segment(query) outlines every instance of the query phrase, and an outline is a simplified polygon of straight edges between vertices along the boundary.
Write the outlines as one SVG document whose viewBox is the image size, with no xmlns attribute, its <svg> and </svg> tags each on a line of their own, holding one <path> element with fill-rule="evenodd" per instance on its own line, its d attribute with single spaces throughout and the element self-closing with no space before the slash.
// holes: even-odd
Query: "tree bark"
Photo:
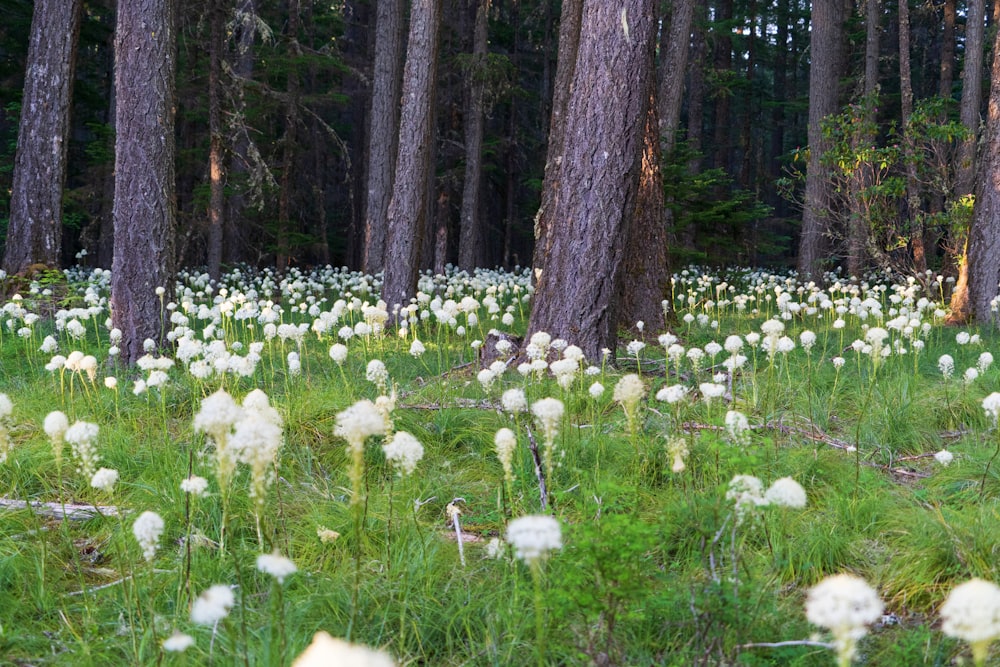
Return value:
<svg viewBox="0 0 1000 667">
<path fill-rule="evenodd" d="M 583 0 L 564 0 L 562 4 L 558 42 L 558 56 L 553 93 L 551 118 L 549 128 L 543 189 L 540 208 L 536 215 L 534 229 L 535 242 L 532 263 L 536 279 L 549 251 L 548 231 L 553 221 L 553 212 L 557 203 L 553 198 L 559 190 L 554 186 L 559 179 L 559 173 L 563 160 L 563 149 L 566 114 L 571 97 L 578 52 L 583 8 Z"/>
<path fill-rule="evenodd" d="M 821 159 L 829 146 L 822 134 L 821 124 L 824 118 L 838 111 L 838 85 L 844 16 L 842 0 L 814 0 L 812 7 L 811 54 L 809 84 L 808 136 L 809 150 L 804 199 L 803 220 L 799 247 L 798 270 L 802 278 L 816 280 L 822 272 L 825 255 L 830 203 L 830 180 Z"/>
<path fill-rule="evenodd" d="M 175 45 L 175 5 L 169 0 L 133 0 L 119 4 L 116 31 L 116 113 L 115 248 L 112 275 L 111 304 L 113 323 L 123 334 L 120 350 L 121 360 L 130 364 L 144 354 L 143 341 L 148 338 L 158 342 L 161 329 L 161 302 L 154 290 L 163 286 L 169 296 L 173 278 L 173 241 L 175 214 L 174 175 Z"/>
<path fill-rule="evenodd" d="M 458 264 L 460 269 L 471 272 L 485 263 L 484 233 L 480 202 L 482 167 L 482 149 L 485 120 L 484 98 L 486 77 L 488 36 L 488 16 L 490 0 L 471 0 L 475 11 L 472 59 L 465 74 L 466 80 L 466 98 L 464 118 L 465 152 L 465 164 L 460 219 L 459 252 Z"/>
<path fill-rule="evenodd" d="M 376 6 L 376 28 L 368 150 L 368 182 L 365 214 L 363 270 L 373 274 L 384 269 L 387 226 L 387 212 L 393 192 L 393 179 L 395 170 L 400 113 L 400 98 L 403 55 L 403 0 L 378 0 Z"/>
<path fill-rule="evenodd" d="M 944 0 L 943 9 L 939 74 L 939 96 L 946 99 L 951 98 L 954 79 L 955 57 L 955 34 L 956 12 L 956 0 Z"/>
<path fill-rule="evenodd" d="M 10 203 L 10 216 L 2 267 L 9 273 L 17 273 L 36 263 L 57 268 L 61 263 L 62 217 L 62 201 L 65 179 L 76 46 L 83 3 L 79 0 L 35 0 L 19 126 Z"/>
<path fill-rule="evenodd" d="M 387 213 L 388 224 L 382 297 L 389 306 L 406 306 L 414 295 L 418 276 L 420 242 L 426 229 L 429 161 L 433 134 L 431 122 L 434 99 L 440 17 L 440 0 L 413 0 L 404 72 L 398 150 L 392 196 Z"/>
<path fill-rule="evenodd" d="M 732 27 L 730 23 L 733 17 L 733 0 L 716 0 L 714 21 L 716 25 L 712 33 L 714 44 L 713 64 L 717 81 L 725 82 L 723 86 L 716 89 L 714 95 L 715 99 L 714 152 L 713 166 L 731 172 L 731 98 L 734 92 L 729 88 L 733 57 L 732 50 Z"/>
<path fill-rule="evenodd" d="M 284 133 L 281 141 L 282 147 L 282 163 L 279 187 L 276 239 L 276 269 L 281 273 L 289 266 L 291 249 L 290 244 L 292 221 L 291 211 L 292 205 L 293 175 L 299 117 L 300 80 L 295 67 L 291 65 L 288 69 L 285 96 Z M 300 21 L 299 0 L 289 0 L 288 21 L 289 55 L 294 58 L 301 58 L 302 54 L 299 42 Z"/>
<path fill-rule="evenodd" d="M 920 190 L 917 175 L 917 167 L 912 149 L 913 138 L 904 143 L 908 147 L 906 155 L 906 215 L 909 221 L 909 232 L 914 271 L 924 272 L 927 267 L 923 220 L 920 205 Z M 906 137 L 912 135 L 912 130 L 909 126 L 914 104 L 913 99 L 910 52 L 910 25 L 908 0 L 902 0 L 899 5 L 899 67 L 901 98 L 901 119 Z"/>
<path fill-rule="evenodd" d="M 680 124 L 685 76 L 687 72 L 687 66 L 695 4 L 694 0 L 674 0 L 672 13 L 665 43 L 660 43 L 661 58 L 659 72 L 659 85 L 657 97 L 659 133 L 662 143 L 662 152 L 669 154 L 673 149 Z"/>
<path fill-rule="evenodd" d="M 221 269 L 225 209 L 223 153 L 222 99 L 222 53 L 224 46 L 224 9 L 220 0 L 209 0 L 209 79 L 208 88 L 209 104 L 208 108 L 210 141 L 209 146 L 209 184 L 210 192 L 208 214 L 208 230 L 206 242 L 207 268 L 210 277 L 214 280 L 220 279 Z"/>
<path fill-rule="evenodd" d="M 971 313 L 979 323 L 995 322 L 997 318 L 992 309 L 992 302 L 997 296 L 1000 279 L 1000 31 L 998 31 L 994 44 L 991 84 L 986 125 L 986 140 L 982 157 L 982 177 L 976 189 L 976 197 L 968 248 L 968 305 Z"/>
<path fill-rule="evenodd" d="M 558 179 L 546 182 L 545 189 L 554 188 L 547 252 L 537 282 L 528 332 L 544 331 L 578 345 L 589 358 L 598 359 L 602 348 L 615 348 L 622 258 L 638 190 L 652 70 L 655 0 L 630 0 L 612 5 L 601 0 L 584 1 L 578 51 L 570 101 L 566 111 L 562 158 Z"/>
<path fill-rule="evenodd" d="M 966 20 L 965 62 L 962 74 L 962 93 L 960 105 L 960 120 L 970 134 L 959 148 L 955 195 L 960 196 L 972 193 L 976 187 L 977 149 L 981 117 L 980 113 L 983 64 L 983 49 L 985 14 L 985 0 L 970 0 Z M 951 299 L 949 320 L 956 323 L 966 321 L 977 308 L 972 291 L 971 260 L 972 249 L 971 236 L 967 234 L 965 239 L 960 237 L 953 240 L 968 250 L 958 259 L 959 273 Z M 977 200 L 976 209 L 980 206 Z"/>
</svg>

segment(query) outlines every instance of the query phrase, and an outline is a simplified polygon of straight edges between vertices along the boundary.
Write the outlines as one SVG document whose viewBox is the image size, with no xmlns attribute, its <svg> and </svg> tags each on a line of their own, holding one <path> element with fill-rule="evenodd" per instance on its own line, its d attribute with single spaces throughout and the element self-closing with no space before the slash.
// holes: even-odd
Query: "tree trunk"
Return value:
<svg viewBox="0 0 1000 667">
<path fill-rule="evenodd" d="M 61 265 L 62 205 L 76 48 L 82 5 L 81 0 L 35 0 L 32 21 L 10 201 L 10 216 L 2 267 L 9 273 L 17 273 L 36 263 L 56 267 Z"/>
<path fill-rule="evenodd" d="M 578 345 L 589 358 L 598 359 L 602 348 L 615 348 L 620 270 L 639 183 L 652 63 L 655 10 L 655 0 L 630 0 L 612 5 L 601 0 L 586 0 L 583 9 L 578 52 L 570 101 L 566 111 L 562 157 L 558 179 L 543 186 L 555 189 L 547 249 L 538 279 L 528 332 L 544 331 Z"/>
<path fill-rule="evenodd" d="M 282 164 L 279 185 L 276 242 L 277 246 L 275 264 L 279 272 L 285 271 L 289 265 L 291 248 L 290 243 L 292 222 L 291 215 L 294 164 L 299 118 L 299 109 L 300 81 L 295 65 L 288 67 L 285 97 L 284 133 L 282 139 Z M 298 41 L 300 28 L 299 0 L 288 0 L 288 20 L 289 54 L 292 58 L 301 58 L 302 52 Z"/>
<path fill-rule="evenodd" d="M 731 98 L 734 92 L 729 88 L 732 63 L 732 27 L 730 23 L 733 17 L 733 0 L 716 0 L 713 33 L 714 45 L 713 65 L 717 81 L 725 83 L 715 90 L 715 98 L 714 153 L 713 166 L 732 173 L 730 161 L 731 157 L 730 133 L 731 121 Z"/>
<path fill-rule="evenodd" d="M 822 135 L 821 120 L 838 111 L 838 86 L 844 16 L 842 0 L 814 0 L 812 7 L 811 54 L 809 83 L 808 142 L 810 146 L 805 186 L 803 220 L 799 248 L 798 267 L 800 275 L 805 279 L 817 280 L 824 269 L 821 263 L 825 260 L 830 200 L 830 180 L 821 158 L 830 145 Z"/>
<path fill-rule="evenodd" d="M 559 191 L 554 185 L 558 182 L 562 163 L 566 115 L 571 97 L 579 44 L 584 0 L 563 0 L 558 41 L 558 55 L 547 146 L 544 183 L 539 211 L 536 215 L 534 229 L 535 243 L 532 264 L 536 277 L 549 251 L 548 231 L 554 219 L 553 215 L 557 202 L 553 199 Z"/>
<path fill-rule="evenodd" d="M 208 214 L 208 230 L 206 242 L 207 266 L 209 276 L 214 280 L 219 280 L 221 272 L 222 250 L 225 209 L 223 151 L 221 100 L 222 51 L 224 47 L 224 9 L 220 0 L 210 0 L 208 11 L 210 28 L 209 57 L 208 109 L 210 138 L 209 153 L 209 180 L 210 192 Z"/>
<path fill-rule="evenodd" d="M 174 178 L 175 37 L 175 6 L 170 0 L 133 0 L 119 4 L 116 31 L 116 113 L 115 248 L 112 275 L 111 309 L 114 326 L 122 331 L 121 360 L 130 364 L 144 354 L 143 343 L 146 338 L 158 341 L 161 330 L 161 301 L 154 291 L 159 287 L 166 288 L 168 300 L 173 278 L 173 241 L 175 213 Z"/>
<path fill-rule="evenodd" d="M 968 305 L 972 315 L 981 323 L 996 321 L 997 317 L 992 310 L 992 302 L 997 296 L 1000 279 L 1000 30 L 994 43 L 991 85 L 986 126 L 987 137 L 982 155 L 982 176 L 976 191 L 976 197 L 968 248 Z"/>
<path fill-rule="evenodd" d="M 977 157 L 977 146 L 979 135 L 982 75 L 983 71 L 983 50 L 985 11 L 985 0 L 970 0 L 966 20 L 965 62 L 962 75 L 962 93 L 960 105 L 960 120 L 970 134 L 959 148 L 955 195 L 960 196 L 972 193 L 976 185 Z M 971 290 L 973 279 L 969 272 L 972 249 L 971 236 L 966 235 L 964 240 L 961 235 L 952 242 L 968 249 L 966 256 L 958 258 L 959 276 L 952 294 L 950 306 L 951 314 L 949 320 L 956 323 L 966 321 L 977 307 Z M 981 208 L 977 201 L 976 210 Z"/>
<path fill-rule="evenodd" d="M 387 227 L 387 213 L 393 190 L 400 112 L 400 98 L 403 55 L 403 0 L 378 0 L 376 8 L 376 28 L 368 150 L 367 197 L 365 207 L 364 249 L 363 270 L 373 274 L 384 269 Z"/>
<path fill-rule="evenodd" d="M 482 148 L 485 120 L 484 98 L 486 77 L 488 36 L 488 16 L 490 0 L 471 0 L 475 13 L 472 58 L 465 73 L 466 81 L 466 98 L 464 118 L 465 152 L 465 165 L 460 220 L 459 253 L 459 268 L 470 272 L 485 263 L 483 222 L 480 209 L 481 176 L 482 172 Z"/>
<path fill-rule="evenodd" d="M 879 62 L 880 0 L 866 0 L 866 34 L 865 67 L 863 83 L 864 115 L 859 130 L 854 133 L 852 144 L 855 154 L 873 143 L 879 79 Z M 870 177 L 861 176 L 860 191 L 851 193 L 848 223 L 848 250 L 846 268 L 849 276 L 861 276 L 868 264 L 869 254 L 870 225 L 869 212 L 863 202 L 865 197 L 863 191 L 872 185 Z"/>
<path fill-rule="evenodd" d="M 956 12 L 956 0 L 945 0 L 943 6 L 943 21 L 941 39 L 939 78 L 939 96 L 946 99 L 951 98 L 954 78 L 955 56 L 955 34 Z"/>
<path fill-rule="evenodd" d="M 251 165 L 251 145 L 246 128 L 239 128 L 231 146 L 228 174 L 238 185 L 227 201 L 227 209 L 223 221 L 224 231 L 223 262 L 235 263 L 247 260 L 245 227 L 244 220 L 248 203 L 246 189 L 251 169 L 259 170 L 261 165 Z M 255 31 L 255 9 L 253 0 L 239 0 L 232 32 L 233 45 L 231 53 L 233 73 L 238 81 L 248 81 L 253 77 L 254 61 L 253 46 Z"/>
<path fill-rule="evenodd" d="M 927 267 L 923 219 L 920 207 L 920 189 L 917 176 L 917 167 L 912 150 L 913 144 L 912 131 L 909 125 L 913 109 L 913 96 L 910 54 L 910 25 L 908 0 L 901 0 L 899 7 L 899 64 L 901 99 L 901 118 L 904 134 L 909 140 L 903 143 L 907 148 L 906 161 L 906 212 L 909 222 L 908 228 L 912 253 L 914 270 L 923 273 Z"/>
<path fill-rule="evenodd" d="M 660 46 L 661 59 L 659 64 L 658 113 L 659 133 L 662 143 L 662 151 L 668 155 L 673 149 L 680 124 L 685 76 L 687 72 L 687 66 L 695 4 L 695 0 L 673 0 L 673 10 L 665 43 Z"/>
<path fill-rule="evenodd" d="M 429 160 L 433 135 L 431 122 L 434 100 L 440 8 L 440 0 L 413 0 L 404 72 L 398 150 L 392 196 L 387 213 L 388 224 L 382 297 L 389 306 L 407 306 L 416 289 L 420 241 L 426 229 Z"/>
<path fill-rule="evenodd" d="M 622 262 L 622 277 L 619 282 L 620 326 L 628 329 L 637 337 L 643 336 L 637 325 L 640 320 L 644 323 L 643 332 L 661 332 L 665 326 L 665 313 L 664 300 L 669 297 L 670 278 L 668 269 L 663 182 L 660 168 L 661 148 L 655 88 L 651 85 L 644 132 L 638 189 L 635 205 L 625 242 L 626 252 Z"/>
</svg>

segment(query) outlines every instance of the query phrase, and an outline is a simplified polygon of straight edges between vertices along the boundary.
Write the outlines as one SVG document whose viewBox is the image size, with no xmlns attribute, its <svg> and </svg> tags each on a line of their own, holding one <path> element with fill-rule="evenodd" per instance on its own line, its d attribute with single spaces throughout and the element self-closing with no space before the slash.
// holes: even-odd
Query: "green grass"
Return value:
<svg viewBox="0 0 1000 667">
<path fill-rule="evenodd" d="M 327 355 L 340 327 L 362 321 L 361 304 L 344 309 L 327 333 L 307 332 L 301 344 L 266 339 L 260 322 L 217 315 L 225 344 L 265 343 L 253 375 L 196 380 L 179 360 L 166 387 L 133 396 L 131 382 L 147 375 L 108 359 L 107 311 L 84 321 L 87 337 L 74 341 L 47 317 L 34 323 L 30 339 L 16 335 L 24 319 L 12 305 L 0 314 L 0 390 L 14 402 L 8 460 L 0 466 L 0 496 L 7 500 L 116 506 L 124 514 L 68 522 L 28 510 L 0 510 L 0 662 L 13 665 L 202 664 L 289 665 L 319 630 L 391 653 L 400 665 L 619 664 L 834 665 L 833 652 L 813 645 L 761 646 L 827 635 L 806 620 L 802 606 L 808 589 L 830 574 L 854 572 L 876 588 L 896 622 L 876 625 L 861 642 L 856 663 L 874 665 L 948 665 L 969 649 L 941 633 L 937 611 L 951 587 L 972 577 L 1000 580 L 1000 464 L 990 462 L 1000 437 L 980 405 L 1000 380 L 996 365 L 967 386 L 960 375 L 1000 339 L 989 330 L 978 345 L 960 345 L 929 311 L 912 315 L 933 324 L 920 354 L 891 355 L 876 366 L 848 346 L 891 317 L 844 315 L 846 328 L 832 329 L 833 315 L 799 313 L 784 323 L 789 337 L 811 328 L 819 337 L 808 358 L 800 347 L 774 358 L 745 344 L 746 365 L 731 378 L 731 395 L 705 405 L 696 390 L 712 379 L 707 357 L 695 371 L 686 359 L 664 376 L 664 352 L 652 331 L 639 365 L 621 349 L 619 366 L 603 365 L 563 390 L 550 375 L 523 377 L 512 367 L 486 391 L 479 385 L 471 342 L 495 327 L 522 334 L 527 308 L 523 275 L 485 274 L 435 280 L 439 301 L 496 295 L 499 313 L 479 306 L 475 325 L 458 311 L 455 326 L 422 319 L 407 333 L 350 338 L 343 368 Z M 213 442 L 191 425 L 203 399 L 222 385 L 238 402 L 253 388 L 264 390 L 283 419 L 283 444 L 257 525 L 247 465 L 241 464 L 223 502 L 215 475 Z M 539 607 L 530 570 L 506 548 L 489 558 L 487 546 L 514 517 L 543 512 L 526 429 L 543 446 L 542 433 L 528 414 L 509 416 L 500 407 L 500 394 L 521 387 L 530 403 L 551 395 L 565 402 L 545 511 L 559 519 L 563 547 L 543 562 Z M 412 433 L 425 447 L 415 473 L 401 479 L 385 460 L 378 437 L 369 439 L 364 452 L 364 504 L 353 506 L 346 441 L 334 435 L 337 414 L 361 398 L 374 400 L 380 392 L 364 378 L 367 362 L 384 360 L 397 394 L 392 427 Z M 719 327 L 681 320 L 673 329 L 685 349 L 756 331 L 776 306 L 750 287 L 753 276 L 727 276 L 737 293 L 756 295 L 760 314 L 706 301 L 713 291 L 692 274 L 676 282 L 677 316 L 707 314 Z M 292 275 L 283 282 L 246 275 L 229 283 L 229 295 L 254 289 L 283 305 L 280 323 L 313 323 L 296 302 L 330 310 L 338 298 L 372 300 L 352 274 Z M 66 446 L 60 471 L 41 423 L 53 409 L 99 425 L 100 465 L 118 470 L 121 479 L 110 494 L 94 489 L 75 469 Z M 805 509 L 762 507 L 737 526 L 727 487 L 734 475 L 756 475 L 765 485 L 790 475 L 808 492 Z M 233 586 L 237 605 L 216 628 L 193 625 L 188 615 L 192 597 L 217 583 Z M 37 350 L 50 333 L 64 355 L 77 348 L 99 360 L 97 379 L 43 370 L 52 355 Z M 617 379 L 641 366 L 645 390 L 634 437 L 612 395 Z M 157 511 L 166 523 L 155 560 L 145 563 L 130 526 L 144 510 Z M 516 431 L 515 480 L 505 489 L 492 438 L 501 426 Z M 274 550 L 293 559 L 299 570 L 280 586 L 255 568 L 256 556 Z M 732 445 L 723 428 L 726 410 L 742 410 L 753 426 L 748 445 Z M 692 390 L 679 408 L 654 400 L 657 389 L 680 382 Z M 179 487 L 190 469 L 209 480 L 209 495 L 192 500 Z M 163 652 L 160 643 L 176 629 L 191 635 L 196 644 L 181 654 Z M 674 473 L 666 448 L 669 436 L 686 439 L 685 471 Z M 198 276 L 186 276 L 184 301 L 211 306 Z M 464 567 L 446 508 L 455 500 L 464 534 Z M 87 278 L 72 272 L 66 307 L 78 306 Z M 955 357 L 956 375 L 946 382 L 936 365 L 943 352 Z M 26 312 L 57 310 L 40 295 L 24 295 Z M 197 319 L 197 305 L 186 313 L 196 338 L 212 320 Z M 929 456 L 947 446 L 956 459 L 946 468 Z M 298 350 L 303 374 L 289 374 L 285 356 Z M 888 313 L 891 288 L 867 293 Z M 418 360 L 407 352 L 415 334 L 428 349 Z M 337 540 L 320 541 L 320 528 L 340 532 Z M 587 391 L 595 380 L 606 388 L 596 400 Z M 117 394 L 103 386 L 107 375 L 118 377 Z M 509 308 L 515 322 L 502 326 L 498 317 Z M 837 355 L 847 360 L 838 372 L 830 361 Z"/>
</svg>

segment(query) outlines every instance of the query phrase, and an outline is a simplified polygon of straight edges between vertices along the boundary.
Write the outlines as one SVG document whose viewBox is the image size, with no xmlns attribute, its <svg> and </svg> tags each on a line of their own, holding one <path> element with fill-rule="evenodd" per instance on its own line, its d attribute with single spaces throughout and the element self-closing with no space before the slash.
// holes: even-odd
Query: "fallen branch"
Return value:
<svg viewBox="0 0 1000 667">
<path fill-rule="evenodd" d="M 38 515 L 57 519 L 80 520 L 87 520 L 99 516 L 119 516 L 119 509 L 114 506 L 103 506 L 34 501 L 30 502 L 12 499 L 0 498 L 0 509 L 13 510 L 31 509 Z"/>
<path fill-rule="evenodd" d="M 741 649 L 754 648 L 778 648 L 792 646 L 810 646 L 831 649 L 835 649 L 835 646 L 831 643 L 809 640 L 789 640 L 791 641 L 750 643 L 738 645 L 737 648 Z"/>
<path fill-rule="evenodd" d="M 535 471 L 538 482 L 540 493 L 540 503 L 542 512 L 545 512 L 547 508 L 547 492 L 541 457 L 540 456 L 537 443 L 533 434 L 530 428 L 526 427 L 527 434 L 529 439 L 529 448 L 531 452 L 534 463 Z"/>
</svg>

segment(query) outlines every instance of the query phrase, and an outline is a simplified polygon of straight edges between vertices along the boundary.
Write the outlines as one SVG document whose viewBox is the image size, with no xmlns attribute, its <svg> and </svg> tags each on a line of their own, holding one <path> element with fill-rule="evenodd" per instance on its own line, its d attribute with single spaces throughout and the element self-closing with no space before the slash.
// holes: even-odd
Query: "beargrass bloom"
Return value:
<svg viewBox="0 0 1000 667">
<path fill-rule="evenodd" d="M 202 496 L 206 494 L 208 485 L 208 481 L 204 478 L 199 476 L 191 476 L 181 481 L 180 487 L 182 491 L 196 497 Z"/>
<path fill-rule="evenodd" d="M 839 574 L 826 578 L 809 591 L 805 607 L 807 619 L 814 624 L 832 631 L 840 667 L 847 667 L 855 655 L 857 641 L 867 633 L 867 626 L 880 619 L 883 609 L 883 604 L 874 590 L 861 578 L 848 574 Z"/>
<path fill-rule="evenodd" d="M 989 645 L 1000 636 L 1000 587 L 982 579 L 975 578 L 952 589 L 941 608 L 942 630 L 946 635 L 960 639 L 969 643 L 972 650 L 974 661 L 977 666 L 985 663 Z"/>
<path fill-rule="evenodd" d="M 147 561 L 151 561 L 155 556 L 158 546 L 159 539 L 163 532 L 165 525 L 163 520 L 160 515 L 155 512 L 149 511 L 145 511 L 137 518 L 133 524 L 133 534 L 143 552 L 143 556 Z"/>
<path fill-rule="evenodd" d="M 423 456 L 424 449 L 420 442 L 410 433 L 403 431 L 397 431 L 390 441 L 383 444 L 383 449 L 386 459 L 403 477 L 412 473 Z"/>
<path fill-rule="evenodd" d="M 216 584 L 207 589 L 193 602 L 190 612 L 190 618 L 193 623 L 211 626 L 226 618 L 235 604 L 235 597 L 229 586 L 221 584 Z"/>
<path fill-rule="evenodd" d="M 328 667 L 334 665 L 341 667 L 395 667 L 394 661 L 387 653 L 333 638 L 327 633 L 322 631 L 315 634 L 312 642 L 300 656 L 292 663 L 292 667 Z"/>
<path fill-rule="evenodd" d="M 689 452 L 685 439 L 677 436 L 668 438 L 666 450 L 668 455 L 671 459 L 671 470 L 675 473 L 681 473 L 687 468 L 684 459 Z"/>
<path fill-rule="evenodd" d="M 940 465 L 945 466 L 949 465 L 953 461 L 954 457 L 952 453 L 947 450 L 943 449 L 934 454 L 934 458 Z"/>
<path fill-rule="evenodd" d="M 687 394 L 688 388 L 680 384 L 663 387 L 656 393 L 656 399 L 671 404 L 677 403 L 684 399 Z"/>
<path fill-rule="evenodd" d="M 764 501 L 766 505 L 799 509 L 804 508 L 807 502 L 806 492 L 800 484 L 790 477 L 785 477 L 774 481 L 764 494 Z"/>
<path fill-rule="evenodd" d="M 91 479 L 90 484 L 93 488 L 110 493 L 119 478 L 119 474 L 117 470 L 102 467 L 95 472 Z"/>
<path fill-rule="evenodd" d="M 726 431 L 731 443 L 738 446 L 747 446 L 750 442 L 750 426 L 748 418 L 742 413 L 738 411 L 728 410 L 725 419 L 725 425 Z"/>
<path fill-rule="evenodd" d="M 276 551 L 270 554 L 262 554 L 257 558 L 256 563 L 257 570 L 262 573 L 272 576 L 279 584 L 283 584 L 286 578 L 297 571 L 297 567 L 291 559 L 281 555 Z"/>
<path fill-rule="evenodd" d="M 77 421 L 65 431 L 64 438 L 71 446 L 72 452 L 81 475 L 88 479 L 92 478 L 95 472 L 99 458 L 95 443 L 99 430 L 97 425 L 89 422 Z"/>
<path fill-rule="evenodd" d="M 164 651 L 169 652 L 182 652 L 194 645 L 195 641 L 190 635 L 175 631 L 171 636 L 163 640 L 161 645 Z"/>
<path fill-rule="evenodd" d="M 561 526 L 555 518 L 545 515 L 527 515 L 513 520 L 509 523 L 506 536 L 507 542 L 513 546 L 516 557 L 529 565 L 534 565 L 545 559 L 551 551 L 562 549 L 561 532 Z"/>
<path fill-rule="evenodd" d="M 1000 392 L 994 392 L 983 399 L 982 404 L 983 409 L 986 415 L 990 417 L 995 425 L 997 424 L 998 416 L 1000 416 Z"/>
</svg>

